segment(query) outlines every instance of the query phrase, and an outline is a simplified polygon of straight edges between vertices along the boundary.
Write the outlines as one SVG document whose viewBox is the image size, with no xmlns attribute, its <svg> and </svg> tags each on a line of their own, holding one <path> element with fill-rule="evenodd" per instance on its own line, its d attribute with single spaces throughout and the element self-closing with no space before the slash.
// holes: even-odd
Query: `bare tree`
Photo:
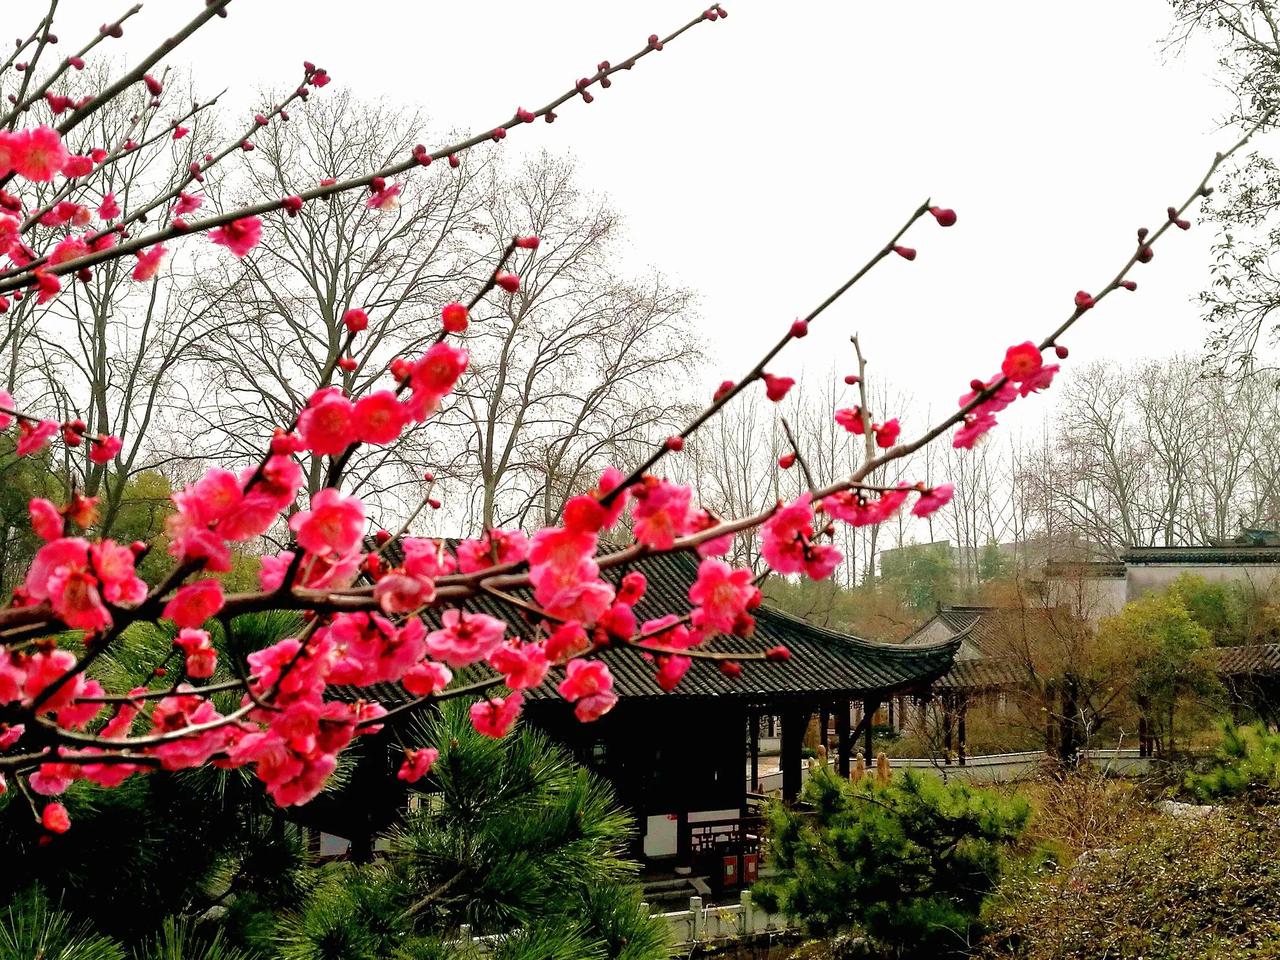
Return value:
<svg viewBox="0 0 1280 960">
<path fill-rule="evenodd" d="M 620 219 L 604 202 L 581 193 L 570 162 L 544 154 L 527 164 L 504 188 L 490 194 L 502 197 L 484 212 L 483 234 L 501 239 L 522 228 L 535 230 L 541 242 L 521 265 L 521 289 L 476 313 L 465 342 L 471 358 L 470 376 L 443 420 L 463 442 L 449 469 L 450 480 L 469 489 L 464 527 L 485 530 L 501 525 L 555 522 L 567 497 L 595 481 L 594 473 L 632 446 L 659 441 L 675 429 L 691 398 L 677 385 L 699 355 L 689 324 L 690 295 L 659 277 L 624 279 L 614 265 Z"/>
<path fill-rule="evenodd" d="M 183 409 L 192 426 L 192 446 L 210 458 L 243 458 L 297 411 L 316 387 L 340 386 L 353 400 L 394 384 L 385 374 L 393 357 L 422 354 L 437 334 L 440 307 L 487 271 L 480 259 L 492 255 L 493 238 L 484 233 L 483 214 L 492 197 L 487 162 L 469 158 L 457 168 L 427 173 L 409 183 L 386 185 L 397 196 L 372 207 L 366 197 L 347 195 L 307 205 L 292 218 L 267 221 L 262 243 L 239 263 L 221 259 L 201 276 L 196 295 L 209 307 L 201 330 L 197 386 Z M 233 204 L 246 196 L 291 195 L 329 177 L 341 179 L 408 154 L 423 131 L 423 118 L 386 105 L 357 100 L 342 90 L 289 121 L 272 125 L 245 157 L 240 179 L 213 201 Z M 357 449 L 348 466 L 351 487 L 395 515 L 401 502 L 400 487 L 421 485 L 423 471 L 445 454 L 441 444 L 429 444 L 420 430 L 409 430 L 394 445 Z M 360 334 L 368 347 L 348 370 L 337 364 L 350 347 L 345 317 L 352 308 L 365 311 L 369 327 Z M 320 456 L 307 459 L 307 485 L 313 493 L 327 482 Z"/>
</svg>

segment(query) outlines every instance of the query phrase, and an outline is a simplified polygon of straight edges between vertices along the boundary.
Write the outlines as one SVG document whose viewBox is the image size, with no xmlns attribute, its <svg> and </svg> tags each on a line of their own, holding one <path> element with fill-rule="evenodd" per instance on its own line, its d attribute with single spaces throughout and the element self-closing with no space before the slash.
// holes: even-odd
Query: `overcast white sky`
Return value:
<svg viewBox="0 0 1280 960">
<path fill-rule="evenodd" d="M 774 366 L 778 372 L 819 371 L 849 354 L 848 333 L 859 330 L 877 371 L 936 410 L 949 407 L 973 376 L 994 373 L 1007 343 L 1041 336 L 1070 311 L 1074 291 L 1102 286 L 1130 250 L 1137 225 L 1157 225 L 1167 205 L 1183 200 L 1217 149 L 1234 139 L 1215 127 L 1227 100 L 1216 81 L 1212 53 L 1201 46 L 1171 58 L 1161 52 L 1170 21 L 1166 0 L 1078 0 L 1070 4 L 936 0 L 818 3 L 736 0 L 726 21 L 701 25 L 598 95 L 593 105 L 567 104 L 558 123 L 518 129 L 498 148 L 512 153 L 544 147 L 574 155 L 586 184 L 609 195 L 628 222 L 627 261 L 638 270 L 653 266 L 699 292 L 699 327 L 716 361 L 706 380 L 736 375 L 771 338 L 851 273 L 927 195 L 959 212 L 959 224 L 945 232 L 926 220 L 905 241 L 921 251 L 916 262 L 887 261 Z M 248 106 L 255 86 L 293 82 L 305 57 L 363 93 L 422 105 L 439 125 L 489 129 L 520 105 L 541 105 L 606 58 L 616 61 L 697 14 L 697 0 L 654 0 L 627 4 L 580 0 L 486 0 L 482 2 L 240 0 L 175 55 L 211 91 L 230 84 L 230 102 Z M 1203 329 L 1192 298 L 1205 280 L 1209 233 L 1172 234 L 1151 264 L 1138 268 L 1139 294 L 1111 297 L 1069 340 L 1072 365 L 1096 358 L 1126 359 L 1198 349 Z M 113 50 L 138 54 L 185 20 L 203 0 L 152 0 Z M 71 46 L 117 7 L 103 0 L 64 0 L 63 35 Z"/>
</svg>

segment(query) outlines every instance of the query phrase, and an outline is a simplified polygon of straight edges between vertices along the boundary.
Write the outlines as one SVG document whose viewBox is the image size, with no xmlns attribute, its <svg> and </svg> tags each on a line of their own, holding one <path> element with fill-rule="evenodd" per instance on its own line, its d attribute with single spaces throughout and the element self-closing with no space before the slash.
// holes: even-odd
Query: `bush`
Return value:
<svg viewBox="0 0 1280 960">
<path fill-rule="evenodd" d="M 1210 766 L 1202 773 L 1190 773 L 1186 779 L 1186 787 L 1201 800 L 1248 796 L 1256 799 L 1273 797 L 1280 784 L 1280 734 L 1268 732 L 1261 724 L 1238 727 L 1229 721 L 1223 724 L 1223 742 L 1217 750 Z"/>
<path fill-rule="evenodd" d="M 992 929 L 985 956 L 1029 960 L 1094 960 L 1099 957 L 1142 957 L 1146 960 L 1255 960 L 1280 956 L 1280 865 L 1273 852 L 1280 839 L 1280 810 L 1223 809 L 1196 821 L 1165 816 L 1150 822 L 1135 843 L 1083 855 L 1070 869 L 1046 870 L 1032 883 L 1007 885 L 988 918 Z"/>
<path fill-rule="evenodd" d="M 985 899 L 1002 875 L 1004 847 L 1016 840 L 1026 825 L 1030 809 L 1024 800 L 912 773 L 879 785 L 870 777 L 853 786 L 820 767 L 807 783 L 802 798 L 814 809 L 800 812 L 775 803 L 770 810 L 770 857 L 778 873 L 753 887 L 753 896 L 767 909 L 799 919 L 815 934 L 827 935 L 856 928 L 887 948 L 918 951 L 927 957 L 961 949 L 967 942 Z"/>
</svg>

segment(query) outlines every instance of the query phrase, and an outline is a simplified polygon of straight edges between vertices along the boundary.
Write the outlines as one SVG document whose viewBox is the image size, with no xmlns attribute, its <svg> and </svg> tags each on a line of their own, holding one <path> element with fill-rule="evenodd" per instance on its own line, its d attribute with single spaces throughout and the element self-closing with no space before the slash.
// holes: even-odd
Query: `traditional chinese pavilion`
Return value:
<svg viewBox="0 0 1280 960">
<path fill-rule="evenodd" d="M 803 739 L 812 717 L 834 717 L 839 747 L 831 761 L 846 776 L 859 741 L 870 759 L 870 718 L 891 698 L 928 695 L 931 683 L 949 670 L 962 638 L 955 636 L 916 646 L 874 643 L 818 627 L 764 605 L 755 611 L 756 631 L 752 638 L 717 638 L 715 650 L 757 652 L 781 644 L 792 652 L 788 662 L 742 661 L 741 675 L 728 677 L 712 662 L 696 660 L 674 692 L 663 692 L 654 679 L 655 666 L 633 650 L 613 649 L 600 653 L 614 675 L 619 701 L 611 712 L 594 723 L 580 723 L 553 688 L 559 678 L 554 675 L 527 697 L 524 718 L 570 748 L 579 760 L 612 782 L 620 800 L 635 813 L 639 826 L 638 855 L 675 865 L 737 857 L 756 840 L 750 824 L 749 789 L 760 780 L 759 739 L 763 717 L 780 719 L 782 797 L 793 800 L 800 790 L 804 768 Z M 698 558 L 689 552 L 649 556 L 610 574 L 618 579 L 632 568 L 645 573 L 649 588 L 635 611 L 641 620 L 689 608 L 687 593 L 696 576 Z M 388 705 L 410 699 L 396 684 L 378 684 L 371 692 Z M 518 625 L 511 609 L 482 599 L 474 607 Z M 351 696 L 370 695 L 368 688 L 348 691 Z"/>
</svg>

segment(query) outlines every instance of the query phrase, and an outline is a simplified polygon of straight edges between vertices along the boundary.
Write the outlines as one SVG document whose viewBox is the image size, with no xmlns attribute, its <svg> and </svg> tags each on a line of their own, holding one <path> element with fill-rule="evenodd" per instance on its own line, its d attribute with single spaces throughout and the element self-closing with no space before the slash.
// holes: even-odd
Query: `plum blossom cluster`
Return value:
<svg viewBox="0 0 1280 960">
<path fill-rule="evenodd" d="M 953 446 L 960 449 L 970 449 L 983 436 L 997 425 L 996 415 L 1017 400 L 1049 387 L 1060 368 L 1058 364 L 1045 364 L 1041 348 L 1028 341 L 1008 347 L 999 373 L 987 380 L 976 379 L 970 383 L 970 391 L 959 398 L 959 406 L 965 411 L 963 423 L 953 436 Z M 1065 347 L 1057 347 L 1057 354 L 1061 359 L 1068 355 Z"/>
</svg>

